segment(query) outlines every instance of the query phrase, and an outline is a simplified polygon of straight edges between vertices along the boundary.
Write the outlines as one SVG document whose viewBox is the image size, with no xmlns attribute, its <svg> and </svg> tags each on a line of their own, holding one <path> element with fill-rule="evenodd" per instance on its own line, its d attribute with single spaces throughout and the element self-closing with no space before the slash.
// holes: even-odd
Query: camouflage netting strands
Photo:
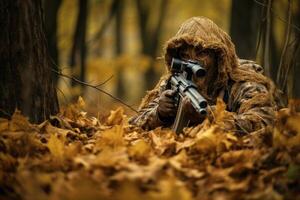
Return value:
<svg viewBox="0 0 300 200">
<path fill-rule="evenodd" d="M 161 93 L 166 89 L 167 81 L 171 74 L 169 69 L 172 57 L 178 58 L 181 51 L 190 46 L 206 51 L 212 51 L 216 55 L 217 67 L 216 77 L 206 78 L 205 86 L 198 87 L 199 92 L 207 99 L 210 106 L 213 107 L 216 103 L 217 98 L 223 99 L 227 106 L 226 110 L 231 113 L 232 117 L 228 119 L 228 128 L 243 133 L 247 133 L 255 131 L 274 123 L 274 111 L 277 109 L 275 99 L 275 87 L 271 80 L 270 80 L 262 74 L 263 68 L 251 61 L 244 60 L 240 60 L 236 54 L 234 45 L 228 35 L 214 23 L 209 19 L 202 17 L 194 17 L 184 22 L 175 36 L 166 42 L 165 51 L 165 62 L 168 70 L 167 74 L 163 76 L 155 88 L 144 97 L 139 109 L 139 114 L 131 119 L 131 123 L 140 126 L 146 130 L 153 129 L 159 126 L 167 127 L 173 125 L 169 122 L 164 122 L 160 121 L 157 115 L 158 99 Z M 213 120 L 213 115 L 207 117 Z"/>
</svg>

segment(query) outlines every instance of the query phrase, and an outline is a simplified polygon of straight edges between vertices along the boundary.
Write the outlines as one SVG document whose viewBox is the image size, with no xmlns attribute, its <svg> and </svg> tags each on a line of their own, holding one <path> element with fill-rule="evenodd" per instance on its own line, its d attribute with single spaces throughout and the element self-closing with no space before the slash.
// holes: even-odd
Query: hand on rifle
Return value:
<svg viewBox="0 0 300 200">
<path fill-rule="evenodd" d="M 158 114 L 160 120 L 165 121 L 176 118 L 175 117 L 177 112 L 177 107 L 175 97 L 176 91 L 174 90 L 169 90 L 171 89 L 163 91 L 160 97 L 157 110 Z M 202 116 L 195 110 L 190 101 L 187 97 L 182 99 L 184 114 L 185 112 L 185 117 L 187 117 L 193 124 L 202 122 L 204 118 L 204 116 Z"/>
<path fill-rule="evenodd" d="M 164 121 L 169 120 L 175 118 L 177 110 L 175 97 L 176 91 L 171 89 L 163 91 L 159 99 L 157 111 L 159 116 L 160 120 Z"/>
</svg>

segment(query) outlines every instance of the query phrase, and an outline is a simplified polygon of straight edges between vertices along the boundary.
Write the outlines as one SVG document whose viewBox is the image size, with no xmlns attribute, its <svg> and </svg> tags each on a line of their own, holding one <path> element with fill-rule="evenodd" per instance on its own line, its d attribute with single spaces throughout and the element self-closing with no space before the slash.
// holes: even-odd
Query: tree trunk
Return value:
<svg viewBox="0 0 300 200">
<path fill-rule="evenodd" d="M 294 29 L 295 39 L 296 37 L 295 48 L 295 53 L 293 57 L 294 57 L 295 61 L 293 64 L 292 74 L 293 76 L 293 98 L 298 99 L 300 99 L 300 78 L 299 80 L 300 74 L 300 34 L 299 30 Z M 298 0 L 296 3 L 297 8 L 296 13 L 294 18 L 295 20 L 295 25 L 298 27 L 300 27 L 300 3 Z"/>
<path fill-rule="evenodd" d="M 266 4 L 264 12 L 265 14 L 264 19 L 265 17 L 265 22 L 263 28 L 262 33 L 262 61 L 264 69 L 264 74 L 269 77 L 271 77 L 271 64 L 270 66 L 271 60 L 271 46 L 270 44 L 271 40 L 271 36 L 272 26 L 271 28 L 272 22 L 272 16 L 271 9 L 273 4 L 273 0 L 266 0 Z"/>
<path fill-rule="evenodd" d="M 123 19 L 123 9 L 124 5 L 123 1 L 118 1 L 116 15 L 116 55 L 119 59 L 123 52 L 123 43 L 122 36 L 123 22 L 122 17 Z M 123 65 L 119 66 L 118 65 L 117 78 L 117 96 L 121 99 L 123 99 L 125 95 L 124 76 L 124 70 L 122 66 Z"/>
<path fill-rule="evenodd" d="M 286 97 L 291 97 L 292 95 L 292 87 L 293 85 L 291 80 L 293 77 L 290 73 L 294 70 L 292 69 L 294 61 L 293 55 L 297 55 L 294 53 L 296 52 L 295 45 L 289 45 L 290 43 L 292 34 L 291 33 L 292 29 L 291 25 L 292 21 L 292 5 L 290 0 L 288 0 L 288 7 L 287 12 L 288 20 L 286 24 L 286 31 L 285 35 L 284 42 L 281 53 L 280 60 L 277 70 L 276 82 L 279 87 L 286 95 Z"/>
<path fill-rule="evenodd" d="M 57 44 L 57 23 L 58 11 L 62 2 L 62 0 L 46 0 L 44 1 L 45 21 L 45 31 L 48 44 L 48 47 L 51 58 L 51 64 L 52 68 L 58 71 L 59 59 L 58 49 Z M 56 86 L 57 84 L 58 78 L 58 74 L 53 73 L 53 79 L 55 83 Z"/>
<path fill-rule="evenodd" d="M 277 44 L 276 43 L 276 35 L 275 37 L 276 29 L 274 23 L 276 15 L 275 17 L 273 13 L 272 12 L 271 25 L 271 33 L 270 37 L 271 41 L 270 43 L 271 53 L 271 58 L 270 63 L 271 69 L 271 77 L 274 82 L 276 82 L 276 79 L 278 71 L 278 67 L 280 60 L 280 49 L 279 49 Z"/>
<path fill-rule="evenodd" d="M 122 1 L 117 0 L 113 0 L 112 4 L 111 2 L 111 7 L 109 12 L 108 15 L 106 15 L 104 20 L 99 29 L 93 38 L 89 41 L 88 40 L 88 44 L 95 43 L 99 40 L 100 40 L 107 28 L 110 24 L 112 20 L 118 11 L 119 9 L 119 5 L 121 1 L 122 4 Z"/>
<path fill-rule="evenodd" d="M 79 11 L 78 13 L 77 22 L 73 39 L 73 45 L 71 50 L 70 61 L 70 66 L 72 67 L 73 71 L 73 76 L 81 81 L 85 81 L 86 68 L 85 64 L 86 52 L 86 43 L 85 45 L 86 37 L 87 22 L 88 6 L 88 0 L 78 0 L 78 7 Z M 79 62 L 80 68 L 80 74 L 74 74 L 74 69 Z M 72 82 L 72 86 L 76 85 L 77 83 L 73 81 Z M 81 90 L 82 94 L 84 89 L 82 85 L 82 92 Z"/>
<path fill-rule="evenodd" d="M 260 19 L 259 18 L 261 14 L 261 8 L 252 0 L 232 0 L 231 15 L 230 36 L 231 34 L 232 39 L 236 46 L 236 50 L 239 57 L 247 59 L 255 59 L 256 51 L 257 35 L 259 28 L 259 23 Z"/>
<path fill-rule="evenodd" d="M 148 22 L 150 14 L 150 6 L 145 3 L 147 1 L 140 0 L 136 0 L 137 10 L 138 10 L 139 18 L 140 31 L 142 43 L 142 53 L 145 55 L 149 56 L 152 60 L 148 69 L 145 74 L 146 88 L 147 89 L 151 89 L 157 81 L 157 78 L 153 67 L 158 45 L 161 32 L 163 25 L 164 17 L 165 19 L 166 9 L 168 4 L 168 0 L 160 0 L 160 8 L 158 14 L 158 19 L 156 23 L 153 28 L 151 28 L 147 27 Z M 156 9 L 155 12 L 156 14 Z"/>
<path fill-rule="evenodd" d="M 51 66 L 48 52 L 46 46 L 46 41 L 44 33 L 42 7 L 40 0 L 33 1 L 25 0 L 0 0 L 0 27 L 4 30 L 0 32 L 0 117 L 9 117 L 14 113 L 15 109 L 19 109 L 25 115 L 29 117 L 32 122 L 41 122 L 46 119 L 51 115 L 56 114 L 59 110 L 56 92 L 51 75 Z"/>
</svg>

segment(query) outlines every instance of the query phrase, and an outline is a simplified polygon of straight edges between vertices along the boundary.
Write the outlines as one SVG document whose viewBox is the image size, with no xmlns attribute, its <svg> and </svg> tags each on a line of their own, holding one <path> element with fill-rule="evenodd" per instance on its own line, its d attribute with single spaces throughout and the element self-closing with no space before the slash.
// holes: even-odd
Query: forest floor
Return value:
<svg viewBox="0 0 300 200">
<path fill-rule="evenodd" d="M 41 199 L 45 200 L 64 199 L 90 200 L 95 199 L 120 200 L 122 199 L 133 200 L 141 199 L 146 200 L 158 199 L 163 200 L 187 200 L 198 199 L 205 200 L 214 199 L 218 200 L 229 199 L 265 200 L 300 199 L 300 114 L 295 111 L 293 103 L 289 107 L 278 112 L 276 126 L 245 135 L 240 135 L 224 130 L 224 121 L 227 115 L 222 104 L 218 104 L 216 110 L 216 119 L 212 122 L 206 120 L 199 126 L 185 129 L 183 134 L 176 135 L 169 129 L 158 128 L 151 131 L 146 131 L 128 124 L 128 118 L 121 107 L 113 111 L 110 115 L 100 120 L 89 115 L 85 112 L 83 99 L 79 99 L 78 103 L 65 108 L 61 113 L 38 125 L 29 123 L 26 118 L 16 111 L 11 120 L 0 119 L 0 199 Z"/>
</svg>

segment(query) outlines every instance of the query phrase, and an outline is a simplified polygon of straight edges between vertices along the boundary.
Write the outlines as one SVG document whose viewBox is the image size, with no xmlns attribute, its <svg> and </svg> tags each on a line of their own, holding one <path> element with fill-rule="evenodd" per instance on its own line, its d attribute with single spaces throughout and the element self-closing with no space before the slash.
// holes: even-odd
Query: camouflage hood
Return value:
<svg viewBox="0 0 300 200">
<path fill-rule="evenodd" d="M 236 55 L 234 46 L 229 36 L 212 21 L 204 17 L 193 17 L 184 22 L 175 36 L 170 39 L 166 44 L 165 49 L 165 55 L 164 55 L 166 64 L 169 72 L 169 69 L 172 57 L 178 57 L 178 54 L 181 48 L 188 46 L 192 46 L 206 50 L 211 50 L 216 53 L 217 61 L 217 76 L 214 82 L 210 85 L 214 90 L 218 90 L 223 87 L 226 86 L 229 78 L 229 74 L 231 74 L 232 70 L 238 66 L 238 59 Z"/>
<path fill-rule="evenodd" d="M 178 57 L 180 49 L 187 46 L 191 46 L 198 47 L 204 50 L 211 50 L 216 53 L 217 61 L 217 76 L 214 82 L 208 85 L 209 96 L 215 99 L 220 91 L 222 89 L 227 87 L 229 80 L 236 82 L 247 81 L 251 81 L 261 83 L 265 85 L 268 89 L 272 90 L 273 86 L 271 82 L 265 77 L 261 74 L 258 74 L 251 71 L 245 70 L 239 68 L 238 56 L 236 54 L 234 45 L 231 40 L 227 33 L 217 26 L 214 22 L 209 19 L 205 17 L 192 17 L 184 22 L 179 29 L 175 36 L 168 40 L 165 45 L 164 52 L 164 56 L 166 65 L 169 73 L 169 69 L 172 57 Z"/>
<path fill-rule="evenodd" d="M 203 96 L 208 100 L 210 104 L 214 104 L 218 96 L 224 91 L 228 91 L 231 86 L 236 83 L 253 82 L 261 84 L 265 86 L 269 92 L 271 100 L 274 94 L 275 88 L 273 83 L 261 73 L 257 73 L 252 70 L 248 70 L 240 66 L 238 57 L 236 54 L 234 45 L 228 35 L 213 22 L 207 18 L 203 17 L 193 17 L 184 22 L 175 36 L 167 41 L 164 48 L 164 54 L 165 62 L 167 67 L 168 73 L 162 76 L 160 80 L 154 89 L 147 92 L 147 95 L 143 99 L 140 108 L 142 108 L 149 104 L 159 93 L 164 84 L 169 78 L 171 73 L 169 69 L 172 57 L 179 57 L 180 49 L 190 45 L 203 49 L 212 50 L 215 52 L 217 60 L 217 74 L 214 80 L 207 85 L 208 88 L 198 88 Z M 232 96 L 236 95 L 234 91 Z"/>
</svg>

